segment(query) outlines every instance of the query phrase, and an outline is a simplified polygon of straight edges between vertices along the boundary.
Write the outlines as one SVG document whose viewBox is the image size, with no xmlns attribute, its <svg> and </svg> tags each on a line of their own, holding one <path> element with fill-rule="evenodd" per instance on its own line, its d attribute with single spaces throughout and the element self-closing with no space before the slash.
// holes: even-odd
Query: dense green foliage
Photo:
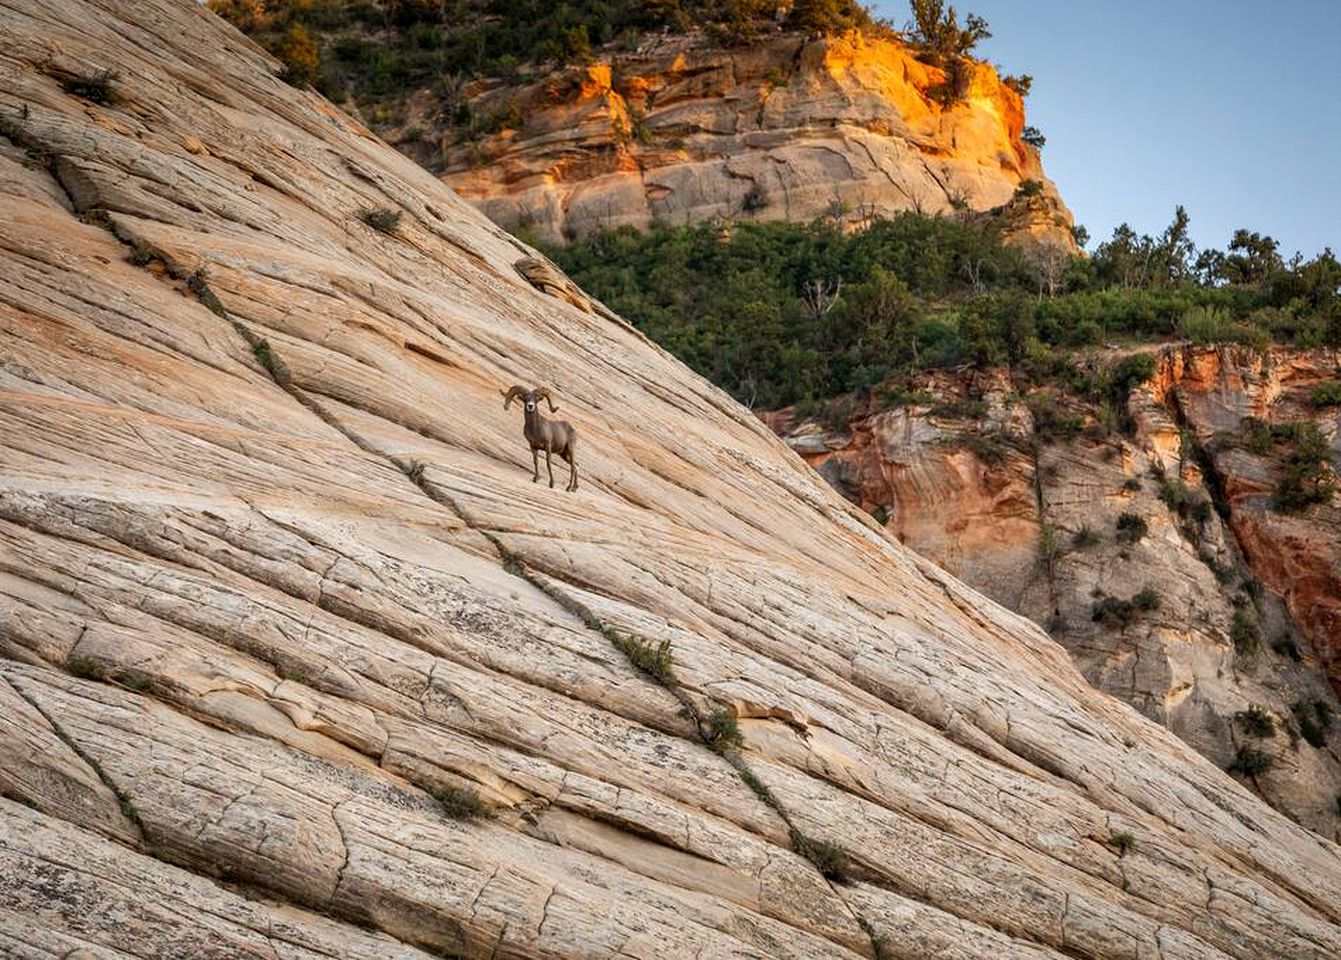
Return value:
<svg viewBox="0 0 1341 960">
<path fill-rule="evenodd" d="M 455 95 L 467 79 L 478 76 L 514 78 L 523 66 L 587 62 L 601 48 L 632 49 L 647 32 L 703 27 L 714 41 L 728 45 L 749 43 L 774 26 L 774 0 L 417 0 L 209 0 L 210 7 L 263 44 L 286 65 L 289 80 L 299 84 L 311 83 L 336 100 L 350 98 L 365 107 L 427 87 L 443 96 L 450 113 L 461 109 Z M 848 30 L 887 31 L 857 0 L 796 0 L 784 25 L 795 30 L 827 34 Z"/>
<path fill-rule="evenodd" d="M 1273 341 L 1312 346 L 1341 343 L 1341 266 L 1329 251 L 1308 262 L 1281 263 L 1251 283 L 1227 283 L 1221 273 L 1199 273 L 1182 211 L 1162 238 L 1138 237 L 1125 226 L 1093 258 L 1072 260 L 1056 296 L 1040 296 L 1039 268 L 1028 255 L 1003 244 L 991 227 L 906 213 L 849 236 L 828 222 L 655 227 L 646 233 L 625 229 L 595 234 L 548 253 L 579 283 L 699 371 L 747 403 L 769 407 L 868 390 L 911 371 L 962 363 L 1015 365 L 1039 383 L 1060 384 L 1082 395 L 1120 407 L 1130 389 L 1154 372 L 1150 357 L 1134 356 L 1107 374 L 1079 369 L 1063 352 L 1115 340 L 1140 343 L 1185 336 L 1196 342 L 1238 342 L 1258 349 Z M 1063 436 L 1070 430 L 1064 411 L 1040 402 Z"/>
</svg>

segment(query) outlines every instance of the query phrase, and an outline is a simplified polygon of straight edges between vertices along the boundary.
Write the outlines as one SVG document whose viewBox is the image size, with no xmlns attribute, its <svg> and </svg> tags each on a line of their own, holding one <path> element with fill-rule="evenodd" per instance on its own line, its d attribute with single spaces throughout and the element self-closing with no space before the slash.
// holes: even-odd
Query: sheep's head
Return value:
<svg viewBox="0 0 1341 960">
<path fill-rule="evenodd" d="M 538 408 L 538 404 L 542 399 L 548 403 L 550 412 L 556 412 L 557 408 L 554 403 L 547 388 L 543 387 L 537 387 L 529 391 L 519 385 L 515 385 L 503 393 L 505 410 L 509 408 L 514 399 L 520 399 L 526 411 L 533 414 Z"/>
</svg>

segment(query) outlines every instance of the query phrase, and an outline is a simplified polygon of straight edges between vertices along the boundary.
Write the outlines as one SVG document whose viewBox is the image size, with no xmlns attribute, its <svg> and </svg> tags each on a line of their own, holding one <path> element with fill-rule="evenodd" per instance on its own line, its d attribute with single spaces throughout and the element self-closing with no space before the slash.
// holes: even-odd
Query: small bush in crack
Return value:
<svg viewBox="0 0 1341 960">
<path fill-rule="evenodd" d="M 1159 609 L 1162 605 L 1162 596 L 1152 587 L 1147 585 L 1132 598 L 1132 603 L 1137 610 L 1144 612 L 1151 612 Z"/>
<path fill-rule="evenodd" d="M 830 842 L 809 837 L 793 827 L 790 836 L 793 850 L 799 855 L 810 861 L 826 879 L 842 882 L 848 878 L 849 860 L 847 853 L 839 846 Z"/>
<path fill-rule="evenodd" d="M 742 766 L 738 771 L 742 779 L 755 795 L 767 805 L 776 809 L 778 805 L 776 798 L 765 784 L 750 770 Z"/>
<path fill-rule="evenodd" d="M 1302 661 L 1302 654 L 1296 641 L 1287 634 L 1281 634 L 1272 644 L 1272 650 L 1277 654 L 1285 657 L 1297 663 Z"/>
<path fill-rule="evenodd" d="M 469 820 L 487 818 L 491 815 L 489 810 L 474 790 L 447 785 L 443 785 L 430 790 L 431 794 L 449 818 L 460 820 Z"/>
<path fill-rule="evenodd" d="M 1274 719 L 1270 713 L 1258 704 L 1252 704 L 1247 710 L 1236 713 L 1235 718 L 1247 735 L 1258 738 L 1265 738 L 1273 736 L 1275 731 L 1275 724 Z"/>
<path fill-rule="evenodd" d="M 1254 615 L 1246 608 L 1241 607 L 1235 611 L 1230 631 L 1230 638 L 1236 651 L 1240 656 L 1249 657 L 1255 656 L 1261 649 L 1260 629 Z"/>
<path fill-rule="evenodd" d="M 1072 540 L 1072 547 L 1078 550 L 1085 549 L 1097 545 L 1100 541 L 1100 536 L 1087 524 L 1083 524 L 1074 534 Z"/>
<path fill-rule="evenodd" d="M 282 369 L 267 340 L 261 339 L 252 344 L 253 355 L 259 364 L 277 381 L 283 381 L 284 377 Z"/>
<path fill-rule="evenodd" d="M 157 687 L 153 678 L 143 673 L 133 672 L 119 675 L 114 678 L 116 683 L 126 689 L 138 693 L 151 692 Z"/>
<path fill-rule="evenodd" d="M 425 471 L 425 466 L 423 462 L 417 459 L 413 459 L 407 462 L 403 469 L 409 479 L 417 485 L 423 484 Z"/>
<path fill-rule="evenodd" d="M 186 278 L 185 282 L 188 288 L 204 306 L 217 316 L 227 319 L 227 313 L 221 302 L 208 285 L 206 268 L 202 265 Z"/>
<path fill-rule="evenodd" d="M 1326 737 L 1332 726 L 1332 711 L 1326 703 L 1317 699 L 1301 700 L 1295 703 L 1291 711 L 1303 739 L 1315 748 L 1323 748 L 1326 743 Z"/>
<path fill-rule="evenodd" d="M 106 676 L 106 670 L 102 663 L 91 658 L 83 657 L 72 657 L 67 660 L 66 665 L 67 670 L 75 677 L 91 680 L 103 680 Z"/>
<path fill-rule="evenodd" d="M 1113 832 L 1108 841 L 1108 845 L 1116 849 L 1120 857 L 1124 857 L 1134 849 L 1136 844 L 1136 839 L 1133 833 L 1129 831 Z"/>
<path fill-rule="evenodd" d="M 1246 776 L 1253 777 L 1269 769 L 1273 761 L 1271 756 L 1259 750 L 1247 747 L 1240 747 L 1234 760 L 1228 768 L 1228 772 L 1235 773 L 1240 773 Z"/>
<path fill-rule="evenodd" d="M 707 718 L 704 736 L 708 746 L 719 752 L 729 748 L 740 748 L 744 741 L 736 718 L 728 709 L 718 708 Z"/>
<path fill-rule="evenodd" d="M 360 210 L 357 215 L 364 224 L 384 234 L 393 235 L 399 226 L 402 216 L 402 211 L 386 207 L 371 207 Z"/>
<path fill-rule="evenodd" d="M 636 669 L 662 684 L 670 683 L 673 678 L 673 660 L 670 641 L 666 640 L 656 643 L 629 634 L 622 634 L 602 627 L 602 631 L 616 648 L 620 650 Z"/>
<path fill-rule="evenodd" d="M 153 251 L 147 244 L 142 241 L 135 241 L 132 247 L 128 260 L 133 265 L 141 267 L 147 266 L 154 258 Z"/>
<path fill-rule="evenodd" d="M 1132 492 L 1130 493 L 1140 492 L 1142 488 L 1141 482 L 1135 478 L 1129 478 L 1123 482 L 1122 490 L 1125 492 Z"/>
<path fill-rule="evenodd" d="M 1116 521 L 1116 539 L 1119 543 L 1134 544 L 1143 539 L 1148 534 L 1148 523 L 1143 517 L 1131 512 L 1123 512 Z"/>
<path fill-rule="evenodd" d="M 120 99 L 114 83 L 118 75 L 109 69 L 89 75 L 70 75 L 61 80 L 60 84 L 65 93 L 102 105 L 112 105 Z"/>
<path fill-rule="evenodd" d="M 1103 595 L 1092 603 L 1091 618 L 1092 622 L 1100 623 L 1110 629 L 1125 629 L 1135 617 L 1136 610 L 1133 602 L 1106 595 Z"/>
</svg>

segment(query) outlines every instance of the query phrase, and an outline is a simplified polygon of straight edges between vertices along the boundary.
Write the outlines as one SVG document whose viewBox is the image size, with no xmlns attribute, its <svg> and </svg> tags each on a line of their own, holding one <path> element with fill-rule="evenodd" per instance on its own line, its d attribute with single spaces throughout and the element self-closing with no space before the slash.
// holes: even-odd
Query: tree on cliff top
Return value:
<svg viewBox="0 0 1341 960">
<path fill-rule="evenodd" d="M 910 0 L 915 23 L 911 38 L 936 59 L 945 62 L 968 55 L 979 42 L 992 36 L 987 23 L 981 16 L 971 13 L 966 16 L 964 27 L 960 27 L 957 12 L 954 6 L 945 7 L 943 0 Z"/>
<path fill-rule="evenodd" d="M 854 0 L 796 0 L 788 17 L 787 22 L 789 27 L 818 34 L 833 34 L 855 29 L 864 30 L 871 28 L 874 24 L 870 14 L 864 5 Z"/>
</svg>

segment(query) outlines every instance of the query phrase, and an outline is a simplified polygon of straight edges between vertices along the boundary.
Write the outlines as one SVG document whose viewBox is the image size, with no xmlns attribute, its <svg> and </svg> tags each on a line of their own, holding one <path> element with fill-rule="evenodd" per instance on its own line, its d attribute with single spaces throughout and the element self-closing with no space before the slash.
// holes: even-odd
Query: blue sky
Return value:
<svg viewBox="0 0 1341 960">
<path fill-rule="evenodd" d="M 1238 0 L 962 0 L 957 9 L 983 15 L 994 35 L 979 48 L 980 55 L 1014 73 L 1030 73 L 1036 78 L 1027 105 L 1029 121 L 1045 133 L 1044 166 L 1080 222 L 1091 231 L 1091 248 L 1125 220 L 1140 232 L 1158 233 L 1169 221 L 1176 204 L 1187 206 L 1198 246 L 1225 247 L 1234 228 L 1246 227 L 1272 234 L 1287 256 L 1297 249 L 1309 256 L 1329 245 L 1341 253 L 1341 0 L 1289 0 L 1251 3 Z M 898 26 L 910 19 L 905 0 L 880 0 L 873 7 Z"/>
</svg>

